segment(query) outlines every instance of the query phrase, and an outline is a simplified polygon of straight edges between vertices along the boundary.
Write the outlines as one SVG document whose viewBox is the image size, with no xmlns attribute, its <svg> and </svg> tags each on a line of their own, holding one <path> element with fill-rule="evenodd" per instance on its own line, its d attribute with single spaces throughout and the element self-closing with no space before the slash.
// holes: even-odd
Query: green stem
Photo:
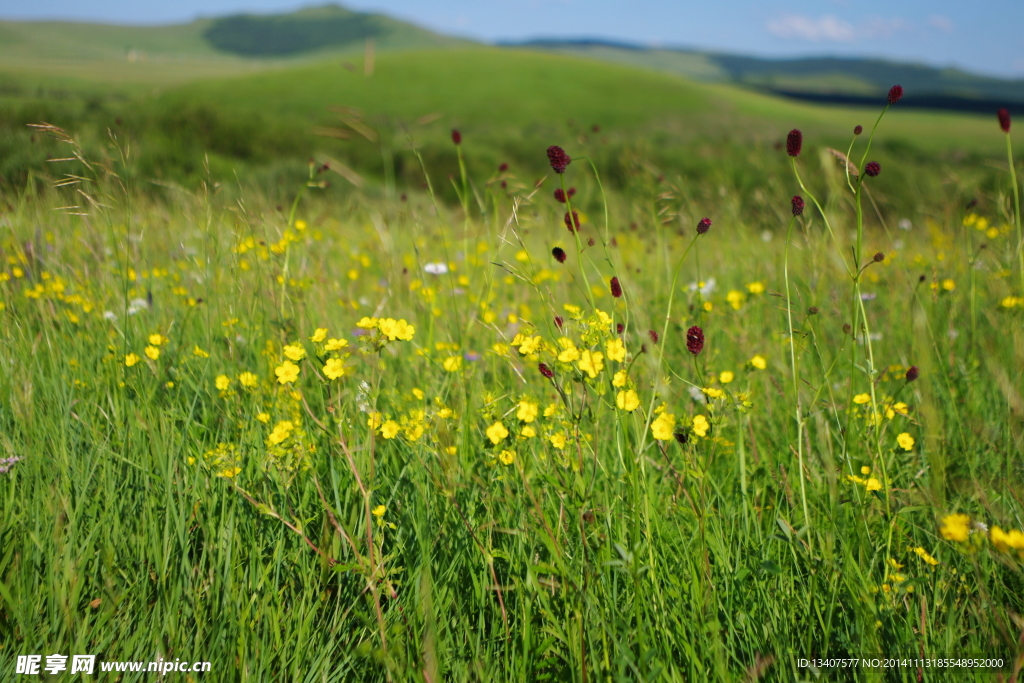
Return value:
<svg viewBox="0 0 1024 683">
<path fill-rule="evenodd" d="M 789 251 L 793 229 L 796 222 L 796 216 L 791 218 L 787 234 L 784 261 L 784 276 L 786 292 L 788 329 L 792 378 L 795 401 L 795 412 L 797 424 L 798 463 L 802 505 L 805 526 L 810 526 L 810 520 L 807 502 L 804 468 L 802 407 L 800 399 L 798 373 L 795 350 L 795 338 L 792 315 L 792 301 L 788 269 Z"/>
</svg>

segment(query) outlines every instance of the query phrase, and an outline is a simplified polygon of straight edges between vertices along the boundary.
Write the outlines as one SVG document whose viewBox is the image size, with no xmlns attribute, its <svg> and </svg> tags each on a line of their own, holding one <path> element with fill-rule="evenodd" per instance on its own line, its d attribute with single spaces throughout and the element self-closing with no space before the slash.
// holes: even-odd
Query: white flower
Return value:
<svg viewBox="0 0 1024 683">
<path fill-rule="evenodd" d="M 435 275 L 439 275 L 448 273 L 448 267 L 446 263 L 440 262 L 425 264 L 423 268 L 425 272 Z"/>
<path fill-rule="evenodd" d="M 706 281 L 700 282 L 691 282 L 688 287 L 690 291 L 699 291 L 701 294 L 706 296 L 714 291 L 716 287 L 716 279 L 713 277 L 709 277 Z"/>
<path fill-rule="evenodd" d="M 103 313 L 103 318 L 109 321 L 116 321 L 117 317 L 113 311 L 108 310 Z"/>
<path fill-rule="evenodd" d="M 701 388 L 694 385 L 691 385 L 688 389 L 690 395 L 695 402 L 701 403 L 705 403 L 705 397 L 703 392 Z"/>
<path fill-rule="evenodd" d="M 128 315 L 134 315 L 139 311 L 148 309 L 149 305 L 147 300 L 143 298 L 134 298 L 129 303 L 129 307 L 127 311 Z"/>
<path fill-rule="evenodd" d="M 912 224 L 910 220 L 906 218 L 902 218 L 898 223 L 898 227 L 903 230 L 907 230 L 908 231 L 912 229 Z"/>
<path fill-rule="evenodd" d="M 773 233 L 769 230 L 764 230 L 761 234 L 762 241 L 766 242 L 770 242 L 773 238 Z"/>
</svg>

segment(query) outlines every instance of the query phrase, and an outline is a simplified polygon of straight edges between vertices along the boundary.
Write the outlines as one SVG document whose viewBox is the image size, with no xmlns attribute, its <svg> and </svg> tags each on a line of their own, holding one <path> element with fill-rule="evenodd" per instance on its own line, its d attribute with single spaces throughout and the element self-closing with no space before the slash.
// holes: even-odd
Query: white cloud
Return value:
<svg viewBox="0 0 1024 683">
<path fill-rule="evenodd" d="M 797 39 L 814 42 L 853 42 L 856 33 L 854 28 L 851 24 L 833 16 L 825 16 L 815 19 L 800 15 L 788 15 L 780 18 L 769 20 L 766 25 L 768 32 L 780 38 Z"/>
<path fill-rule="evenodd" d="M 780 38 L 800 40 L 812 42 L 828 42 L 851 43 L 857 40 L 866 40 L 882 38 L 889 38 L 910 28 L 907 22 L 899 18 L 889 18 L 873 17 L 857 25 L 831 15 L 814 18 L 802 15 L 786 15 L 779 18 L 769 20 L 766 24 L 767 31 Z"/>
<path fill-rule="evenodd" d="M 940 15 L 932 15 L 928 20 L 929 25 L 934 28 L 947 33 L 952 32 L 954 28 L 954 24 L 948 17 Z"/>
</svg>

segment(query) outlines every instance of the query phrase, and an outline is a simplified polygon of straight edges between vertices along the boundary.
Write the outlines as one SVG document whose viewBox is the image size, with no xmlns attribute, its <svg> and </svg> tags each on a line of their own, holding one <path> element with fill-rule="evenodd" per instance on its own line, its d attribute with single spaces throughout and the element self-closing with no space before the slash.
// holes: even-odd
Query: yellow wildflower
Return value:
<svg viewBox="0 0 1024 683">
<path fill-rule="evenodd" d="M 348 341 L 345 339 L 335 339 L 333 338 L 328 340 L 324 347 L 325 351 L 334 351 L 339 350 L 348 346 Z"/>
<path fill-rule="evenodd" d="M 379 428 L 382 423 L 383 419 L 379 412 L 371 412 L 368 417 L 367 424 L 371 430 L 375 430 Z"/>
<path fill-rule="evenodd" d="M 357 327 L 369 330 L 376 329 L 378 325 L 379 321 L 376 317 L 366 317 L 364 316 L 356 323 Z"/>
<path fill-rule="evenodd" d="M 939 561 L 928 553 L 923 547 L 917 547 L 912 550 L 920 557 L 920 558 L 928 564 L 934 566 L 940 563 Z"/>
<path fill-rule="evenodd" d="M 579 369 L 587 374 L 591 379 L 596 378 L 598 373 L 604 368 L 603 359 L 603 354 L 599 352 L 595 351 L 584 350 L 578 363 Z"/>
<path fill-rule="evenodd" d="M 734 379 L 734 373 L 731 371 L 722 371 L 719 375 L 719 382 L 722 384 L 726 384 L 731 383 Z"/>
<path fill-rule="evenodd" d="M 342 377 L 345 373 L 344 365 L 342 360 L 336 358 L 332 358 L 327 360 L 323 368 L 323 372 L 331 381 Z"/>
<path fill-rule="evenodd" d="M 442 364 L 444 369 L 449 372 L 456 372 L 460 370 L 462 366 L 462 356 L 451 356 L 443 360 Z"/>
<path fill-rule="evenodd" d="M 958 513 L 945 516 L 941 522 L 940 532 L 945 539 L 953 541 L 962 542 L 966 541 L 968 537 L 970 517 L 962 513 Z"/>
<path fill-rule="evenodd" d="M 288 438 L 295 425 L 290 421 L 281 421 L 276 425 L 268 438 L 269 442 L 273 445 L 279 444 Z"/>
<path fill-rule="evenodd" d="M 238 378 L 241 385 L 247 388 L 253 388 L 257 386 L 258 382 L 258 378 L 254 373 L 246 371 L 240 374 Z"/>
<path fill-rule="evenodd" d="M 374 516 L 379 518 L 384 516 L 387 509 L 385 505 L 378 505 L 371 511 Z"/>
<path fill-rule="evenodd" d="M 195 344 L 193 351 L 193 355 L 200 358 L 209 358 L 209 353 L 205 351 L 196 345 Z"/>
<path fill-rule="evenodd" d="M 574 343 L 570 338 L 563 337 L 558 340 L 558 342 L 562 349 L 557 358 L 561 362 L 568 363 L 577 360 L 580 356 L 580 354 Z"/>
<path fill-rule="evenodd" d="M 283 349 L 284 355 L 289 359 L 293 361 L 298 361 L 302 359 L 306 356 L 306 351 L 302 346 L 298 344 L 286 345 Z"/>
<path fill-rule="evenodd" d="M 618 392 L 616 396 L 616 405 L 619 409 L 627 412 L 631 412 L 640 406 L 640 400 L 635 390 L 630 389 L 630 390 Z"/>
<path fill-rule="evenodd" d="M 300 370 L 298 366 L 287 360 L 283 364 L 275 368 L 275 374 L 279 383 L 283 385 L 288 383 L 292 383 L 297 379 Z"/>
<path fill-rule="evenodd" d="M 765 284 L 759 281 L 755 281 L 750 283 L 746 285 L 748 291 L 752 294 L 762 294 L 765 290 Z"/>
<path fill-rule="evenodd" d="M 230 378 L 223 374 L 216 377 L 215 381 L 215 385 L 218 390 L 222 391 L 226 391 L 230 386 L 231 382 Z"/>
<path fill-rule="evenodd" d="M 141 358 L 137 355 L 133 353 L 130 353 L 125 356 L 124 363 L 127 367 L 131 367 L 140 362 Z"/>
<path fill-rule="evenodd" d="M 1011 549 L 1020 551 L 1024 551 L 1024 534 L 1019 530 L 1011 530 L 1005 533 L 999 526 L 993 526 L 990 531 L 990 539 L 995 547 L 1001 552 L 1007 552 Z"/>
<path fill-rule="evenodd" d="M 705 437 L 710 428 L 710 424 L 705 416 L 700 413 L 692 418 L 692 425 L 694 433 L 698 436 Z"/>
<path fill-rule="evenodd" d="M 149 344 L 155 346 L 159 346 L 167 342 L 169 340 L 158 333 L 153 334 L 149 335 L 148 340 Z"/>
<path fill-rule="evenodd" d="M 269 423 L 271 417 L 267 412 L 261 412 L 256 415 L 256 419 L 260 422 L 264 424 Z"/>
<path fill-rule="evenodd" d="M 152 360 L 157 360 L 160 355 L 160 349 L 155 346 L 147 346 L 144 351 L 146 356 Z"/>
<path fill-rule="evenodd" d="M 523 355 L 529 355 L 537 353 L 540 347 L 542 340 L 542 336 L 534 336 L 532 337 L 528 336 L 524 338 L 519 346 L 519 352 Z"/>
<path fill-rule="evenodd" d="M 562 450 L 566 447 L 566 438 L 565 434 L 560 432 L 552 435 L 549 438 L 550 443 L 557 449 Z"/>
<path fill-rule="evenodd" d="M 720 398 L 724 396 L 724 391 L 720 389 L 714 388 L 703 388 L 702 391 L 704 394 L 713 399 Z"/>
<path fill-rule="evenodd" d="M 873 477 L 868 479 L 865 483 L 865 487 L 868 492 L 881 490 L 882 486 L 879 480 Z"/>
<path fill-rule="evenodd" d="M 625 370 L 620 370 L 614 374 L 612 383 L 614 387 L 620 388 L 626 386 L 628 379 L 627 374 Z"/>
<path fill-rule="evenodd" d="M 486 435 L 492 443 L 496 445 L 506 438 L 509 434 L 509 433 L 505 426 L 499 421 L 487 428 Z"/>
<path fill-rule="evenodd" d="M 397 321 L 391 318 L 378 321 L 378 328 L 382 334 L 392 341 L 396 339 L 401 340 L 408 341 L 412 340 L 415 332 L 415 328 L 403 319 Z"/>
<path fill-rule="evenodd" d="M 766 369 L 767 363 L 765 358 L 759 354 L 753 356 L 749 362 L 754 367 L 760 370 Z"/>
<path fill-rule="evenodd" d="M 515 459 L 515 452 L 510 450 L 503 450 L 499 455 L 500 462 L 507 466 L 512 464 Z"/>
<path fill-rule="evenodd" d="M 327 328 L 317 328 L 314 333 L 310 338 L 311 341 L 315 343 L 320 343 L 326 338 L 327 334 Z"/>
<path fill-rule="evenodd" d="M 623 341 L 619 338 L 606 341 L 606 353 L 609 360 L 617 362 L 624 362 L 626 358 L 626 350 Z"/>
<path fill-rule="evenodd" d="M 531 426 L 528 425 L 523 427 L 520 431 L 520 436 L 527 438 L 531 438 L 536 436 L 536 430 Z"/>
<path fill-rule="evenodd" d="M 537 418 L 539 411 L 539 406 L 535 403 L 525 400 L 523 400 L 518 404 L 517 419 L 527 423 L 531 423 Z"/>
<path fill-rule="evenodd" d="M 381 427 L 381 435 L 386 439 L 393 439 L 398 434 L 400 427 L 398 423 L 393 420 L 386 420 Z"/>
<path fill-rule="evenodd" d="M 651 428 L 654 438 L 658 440 L 671 440 L 674 436 L 675 420 L 675 416 L 666 412 L 662 412 L 656 420 L 651 423 Z"/>
<path fill-rule="evenodd" d="M 863 393 L 856 395 L 853 399 L 854 403 L 859 404 L 865 404 L 870 402 L 872 397 L 867 393 Z"/>
<path fill-rule="evenodd" d="M 903 432 L 897 436 L 897 441 L 898 445 L 906 451 L 911 451 L 915 443 L 915 441 L 909 433 Z"/>
</svg>

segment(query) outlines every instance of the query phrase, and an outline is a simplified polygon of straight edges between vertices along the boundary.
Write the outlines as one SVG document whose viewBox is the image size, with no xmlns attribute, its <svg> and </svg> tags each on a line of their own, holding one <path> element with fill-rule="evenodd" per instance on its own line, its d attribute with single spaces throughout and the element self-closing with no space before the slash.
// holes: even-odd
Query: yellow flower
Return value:
<svg viewBox="0 0 1024 683">
<path fill-rule="evenodd" d="M 584 350 L 578 363 L 579 370 L 587 373 L 590 378 L 596 378 L 598 373 L 604 368 L 603 359 L 603 354 L 599 352 L 595 351 Z"/>
<path fill-rule="evenodd" d="M 606 352 L 609 360 L 617 362 L 624 362 L 626 358 L 626 350 L 623 341 L 619 337 L 606 342 Z"/>
<path fill-rule="evenodd" d="M 867 393 L 863 393 L 856 395 L 853 399 L 854 403 L 859 404 L 865 404 L 871 401 L 871 396 Z"/>
<path fill-rule="evenodd" d="M 413 337 L 415 332 L 415 328 L 407 323 L 404 319 L 398 320 L 387 318 L 378 321 L 378 328 L 382 334 L 392 341 L 396 339 L 410 341 Z"/>
<path fill-rule="evenodd" d="M 714 388 L 703 388 L 702 391 L 704 394 L 713 399 L 720 398 L 724 396 L 724 391 L 720 389 Z"/>
<path fill-rule="evenodd" d="M 552 403 L 546 406 L 543 413 L 544 417 L 550 417 L 556 413 L 558 409 L 558 404 Z"/>
<path fill-rule="evenodd" d="M 651 423 L 651 428 L 654 438 L 658 440 L 670 440 L 674 438 L 675 416 L 666 412 L 662 412 L 656 420 Z"/>
<path fill-rule="evenodd" d="M 765 358 L 759 354 L 758 354 L 751 358 L 750 363 L 755 368 L 762 370 L 766 369 L 767 363 Z"/>
<path fill-rule="evenodd" d="M 231 478 L 237 475 L 241 471 L 240 467 L 234 466 L 236 467 L 229 467 L 217 472 L 216 476 L 227 478 Z"/>
<path fill-rule="evenodd" d="M 440 418 L 444 419 L 448 419 L 454 417 L 454 411 L 447 407 L 444 407 L 439 410 L 437 414 Z"/>
<path fill-rule="evenodd" d="M 373 508 L 372 513 L 374 516 L 379 518 L 384 516 L 387 509 L 385 505 L 379 505 Z"/>
<path fill-rule="evenodd" d="M 203 350 L 195 344 L 193 351 L 193 355 L 200 358 L 209 358 L 209 353 Z"/>
<path fill-rule="evenodd" d="M 321 342 L 326 338 L 327 332 L 327 328 L 317 328 L 314 333 L 310 338 L 311 342 L 317 343 Z"/>
<path fill-rule="evenodd" d="M 148 340 L 149 344 L 155 346 L 159 346 L 167 342 L 169 340 L 158 333 L 153 334 L 149 335 Z"/>
<path fill-rule="evenodd" d="M 230 378 L 223 374 L 216 377 L 215 381 L 215 385 L 218 390 L 223 391 L 227 390 L 230 386 L 231 381 Z"/>
<path fill-rule="evenodd" d="M 238 378 L 241 385 L 247 388 L 253 388 L 257 386 L 258 382 L 257 376 L 253 373 L 247 371 L 240 374 Z"/>
<path fill-rule="evenodd" d="M 873 477 L 868 479 L 865 483 L 865 487 L 868 492 L 881 490 L 882 486 L 878 479 Z"/>
<path fill-rule="evenodd" d="M 306 356 L 306 351 L 301 345 L 297 344 L 293 345 L 286 345 L 283 349 L 285 356 L 292 361 L 298 361 L 302 359 Z"/>
<path fill-rule="evenodd" d="M 762 282 L 756 281 L 750 283 L 746 285 L 748 291 L 752 294 L 762 294 L 765 290 L 765 286 Z"/>
<path fill-rule="evenodd" d="M 557 433 L 550 436 L 549 439 L 550 443 L 557 449 L 562 450 L 566 447 L 566 436 L 562 433 Z"/>
<path fill-rule="evenodd" d="M 703 414 L 698 414 L 692 418 L 692 427 L 695 434 L 701 437 L 705 437 L 711 425 Z"/>
<path fill-rule="evenodd" d="M 625 370 L 620 370 L 614 374 L 612 383 L 614 387 L 621 388 L 626 386 L 628 379 L 627 374 Z"/>
<path fill-rule="evenodd" d="M 719 374 L 719 382 L 722 384 L 726 384 L 731 383 L 734 379 L 734 373 L 731 371 L 724 371 Z"/>
<path fill-rule="evenodd" d="M 366 317 L 364 316 L 356 323 L 357 327 L 369 330 L 376 329 L 378 325 L 379 321 L 376 317 Z"/>
<path fill-rule="evenodd" d="M 381 427 L 381 435 L 386 439 L 393 439 L 398 433 L 400 429 L 399 424 L 392 420 L 386 420 Z"/>
<path fill-rule="evenodd" d="M 133 353 L 130 353 L 125 356 L 124 363 L 127 367 L 131 367 L 140 362 L 141 358 L 137 355 Z"/>
<path fill-rule="evenodd" d="M 640 400 L 635 390 L 630 389 L 630 390 L 618 392 L 616 396 L 616 405 L 619 409 L 627 412 L 631 412 L 640 406 Z"/>
<path fill-rule="evenodd" d="M 499 421 L 487 428 L 486 435 L 492 443 L 496 445 L 506 438 L 509 434 L 509 433 L 505 426 Z"/>
<path fill-rule="evenodd" d="M 295 221 L 294 226 L 297 230 L 301 232 L 307 228 L 307 223 L 303 220 L 300 219 Z"/>
<path fill-rule="evenodd" d="M 155 346 L 147 346 L 144 351 L 146 356 L 152 360 L 157 360 L 160 355 L 160 349 Z"/>
<path fill-rule="evenodd" d="M 948 278 L 943 280 L 942 284 L 942 288 L 946 291 L 952 291 L 956 288 L 956 284 L 954 280 Z"/>
<path fill-rule="evenodd" d="M 268 439 L 272 445 L 277 445 L 286 440 L 293 429 L 295 425 L 290 421 L 280 421 L 274 428 Z"/>
<path fill-rule="evenodd" d="M 870 474 L 871 470 L 871 467 L 866 465 L 861 467 L 861 470 L 860 470 L 862 474 L 866 475 Z"/>
<path fill-rule="evenodd" d="M 727 293 L 726 299 L 730 306 L 736 310 L 740 309 L 745 298 L 742 292 L 736 290 L 732 290 Z"/>
<path fill-rule="evenodd" d="M 519 353 L 523 355 L 529 355 L 537 353 L 540 347 L 542 340 L 542 336 L 528 336 L 524 338 L 519 346 Z"/>
<path fill-rule="evenodd" d="M 570 338 L 563 337 L 558 340 L 558 342 L 562 349 L 557 358 L 561 362 L 568 363 L 577 360 L 580 356 L 580 354 L 574 343 Z"/>
<path fill-rule="evenodd" d="M 939 564 L 939 561 L 928 553 L 923 547 L 917 547 L 912 550 L 920 557 L 920 558 L 928 564 L 932 566 Z"/>
<path fill-rule="evenodd" d="M 958 513 L 945 516 L 941 522 L 940 532 L 945 539 L 953 541 L 962 542 L 967 540 L 969 533 L 969 527 L 970 518 L 967 514 Z"/>
<path fill-rule="evenodd" d="M 507 466 L 512 464 L 515 459 L 515 452 L 508 450 L 503 450 L 499 455 L 500 462 Z"/>
<path fill-rule="evenodd" d="M 517 419 L 527 423 L 531 423 L 537 418 L 539 411 L 539 406 L 535 403 L 525 400 L 523 400 L 518 404 Z"/>
<path fill-rule="evenodd" d="M 368 417 L 367 424 L 371 430 L 375 430 L 381 426 L 382 422 L 382 415 L 378 412 L 371 412 Z"/>
<path fill-rule="evenodd" d="M 344 365 L 342 360 L 336 358 L 332 358 L 327 360 L 323 368 L 323 372 L 331 381 L 342 377 L 345 373 Z"/>
<path fill-rule="evenodd" d="M 260 422 L 266 424 L 270 422 L 271 416 L 265 412 L 261 412 L 256 415 L 256 419 Z"/>
<path fill-rule="evenodd" d="M 417 388 L 413 388 L 411 391 L 412 395 L 418 400 L 423 400 L 425 395 L 423 391 Z"/>
<path fill-rule="evenodd" d="M 897 436 L 897 441 L 898 445 L 904 449 L 904 451 L 911 451 L 915 443 L 915 441 L 912 436 L 908 433 L 904 432 Z"/>
<path fill-rule="evenodd" d="M 520 435 L 525 438 L 531 438 L 536 436 L 536 431 L 533 427 L 528 425 L 522 428 L 520 432 Z"/>
<path fill-rule="evenodd" d="M 442 365 L 445 370 L 449 372 L 456 372 L 460 370 L 462 366 L 462 356 L 451 356 L 443 360 Z"/>
<path fill-rule="evenodd" d="M 995 547 L 1001 552 L 1007 552 L 1011 549 L 1020 551 L 1024 551 L 1024 534 L 1019 530 L 1011 530 L 1005 533 L 999 526 L 993 526 L 990 531 L 990 539 Z"/>
<path fill-rule="evenodd" d="M 279 383 L 283 385 L 288 383 L 292 383 L 298 378 L 300 367 L 287 360 L 283 364 L 275 368 L 275 374 Z"/>
<path fill-rule="evenodd" d="M 334 351 L 339 350 L 348 346 L 348 341 L 344 339 L 335 339 L 333 338 L 328 340 L 327 344 L 325 344 L 324 349 L 327 351 Z"/>
</svg>

